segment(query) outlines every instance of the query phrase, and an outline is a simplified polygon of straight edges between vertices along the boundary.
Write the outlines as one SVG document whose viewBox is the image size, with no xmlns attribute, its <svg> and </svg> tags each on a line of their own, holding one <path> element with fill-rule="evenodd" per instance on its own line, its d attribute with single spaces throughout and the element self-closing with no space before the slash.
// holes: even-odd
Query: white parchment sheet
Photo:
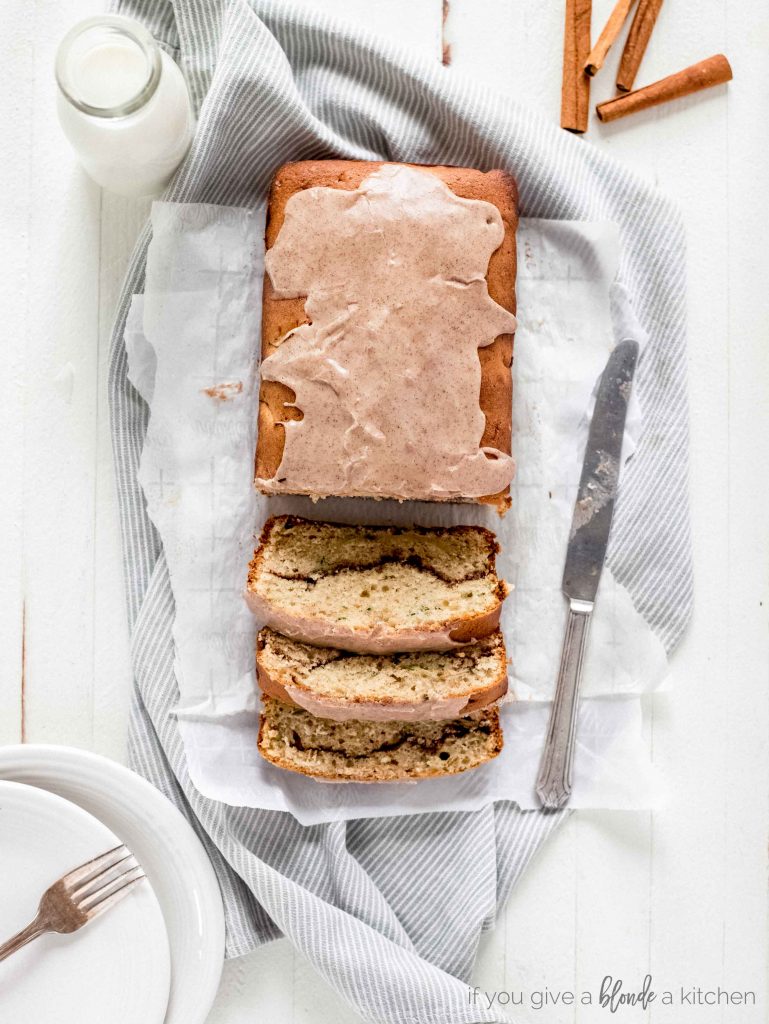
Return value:
<svg viewBox="0 0 769 1024">
<path fill-rule="evenodd" d="M 151 409 L 140 473 L 149 511 L 163 541 L 176 605 L 174 632 L 180 723 L 192 780 L 204 795 L 232 804 L 289 810 L 303 823 L 442 809 L 473 809 L 499 798 L 514 799 L 524 808 L 537 807 L 534 786 L 560 654 L 566 611 L 560 588 L 566 545 L 596 384 L 614 342 L 626 336 L 644 342 L 626 297 L 614 282 L 618 259 L 617 232 L 612 224 L 523 220 L 518 234 L 518 325 L 514 371 L 514 451 L 518 464 L 511 511 L 501 521 L 493 511 L 478 506 L 347 499 L 264 498 L 253 491 L 264 211 L 194 205 L 155 203 L 144 296 L 135 296 L 125 332 L 132 381 Z M 241 597 L 255 538 L 268 514 L 287 512 L 351 522 L 482 523 L 497 532 L 502 548 L 498 571 L 516 587 L 504 608 L 502 623 L 511 663 L 511 698 L 504 707 L 505 749 L 493 763 L 460 776 L 408 784 L 324 784 L 274 768 L 256 754 L 255 622 Z M 657 686 L 667 670 L 663 647 L 634 608 L 627 591 L 605 569 L 597 602 L 585 670 L 572 807 L 653 807 L 659 791 L 643 742 L 640 694 Z M 631 457 L 642 414 L 632 398 L 623 457 Z"/>
</svg>

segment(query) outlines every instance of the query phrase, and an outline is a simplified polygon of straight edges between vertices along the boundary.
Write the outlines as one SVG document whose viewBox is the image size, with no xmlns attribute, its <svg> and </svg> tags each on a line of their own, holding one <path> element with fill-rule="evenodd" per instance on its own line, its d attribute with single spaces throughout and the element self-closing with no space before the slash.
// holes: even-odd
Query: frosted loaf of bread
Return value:
<svg viewBox="0 0 769 1024">
<path fill-rule="evenodd" d="M 263 492 L 453 501 L 487 501 L 506 508 L 514 466 L 510 450 L 511 408 L 510 361 L 514 327 L 515 229 L 515 187 L 508 175 L 456 169 L 321 161 L 287 166 L 277 175 L 271 202 L 266 263 L 262 379 L 256 483 Z M 327 180 L 330 163 L 337 171 L 333 185 L 310 183 Z M 493 258 L 496 296 L 489 293 Z M 337 170 L 351 168 L 353 182 Z M 282 217 L 275 233 L 272 218 Z"/>
</svg>

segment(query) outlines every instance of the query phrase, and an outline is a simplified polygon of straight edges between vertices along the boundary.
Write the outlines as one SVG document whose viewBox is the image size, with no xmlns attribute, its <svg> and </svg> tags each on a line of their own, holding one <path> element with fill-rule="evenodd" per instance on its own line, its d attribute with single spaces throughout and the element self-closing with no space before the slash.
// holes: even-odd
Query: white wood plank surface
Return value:
<svg viewBox="0 0 769 1024">
<path fill-rule="evenodd" d="M 675 659 L 669 689 L 651 700 L 647 742 L 669 786 L 666 807 L 653 814 L 580 813 L 553 839 L 519 885 L 496 931 L 483 939 L 476 981 L 483 989 L 523 992 L 529 1002 L 513 1012 L 517 1023 L 592 1024 L 602 1016 L 595 1006 L 532 1008 L 532 992 L 597 989 L 606 973 L 637 989 L 648 971 L 657 990 L 693 987 L 753 990 L 757 1007 L 651 1007 L 623 1011 L 631 1021 L 760 1024 L 768 1018 L 769 935 L 766 890 L 769 795 L 769 534 L 765 525 L 769 500 L 769 332 L 767 312 L 769 193 L 769 80 L 765 71 L 769 24 L 762 0 L 681 0 L 665 4 L 637 81 L 642 85 L 717 51 L 727 52 L 736 74 L 731 85 L 605 127 L 592 118 L 588 138 L 659 185 L 681 205 L 688 228 L 693 510 L 697 607 L 690 632 Z M 0 740 L 77 744 L 123 760 L 130 677 L 105 387 L 109 327 L 120 280 L 148 206 L 104 195 L 78 169 L 56 125 L 52 61 L 57 41 L 71 24 L 101 6 L 82 0 L 6 0 L 0 15 L 0 86 L 4 157 L 0 164 L 3 271 L 0 282 L 4 329 L 0 530 Z M 451 0 L 446 32 L 454 73 L 473 77 L 558 121 L 563 5 L 504 0 Z M 351 1024 L 357 1018 L 283 941 L 227 965 L 210 1024 L 243 1024 L 257 1020 Z M 324 7 L 441 59 L 441 0 L 314 0 Z M 593 86 L 594 101 L 611 96 L 621 39 Z M 594 0 L 593 38 L 611 9 L 611 0 Z"/>
</svg>

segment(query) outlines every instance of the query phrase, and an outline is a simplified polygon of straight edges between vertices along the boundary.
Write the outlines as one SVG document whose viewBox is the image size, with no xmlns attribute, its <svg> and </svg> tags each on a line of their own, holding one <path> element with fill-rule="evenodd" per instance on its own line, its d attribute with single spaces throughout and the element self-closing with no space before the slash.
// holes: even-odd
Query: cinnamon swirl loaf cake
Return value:
<svg viewBox="0 0 769 1024">
<path fill-rule="evenodd" d="M 511 370 L 515 304 L 517 196 L 514 180 L 504 171 L 334 160 L 286 164 L 276 173 L 269 200 L 263 306 L 262 354 L 256 484 L 263 493 L 357 496 L 488 503 L 505 512 L 514 466 L 511 454 Z"/>
</svg>

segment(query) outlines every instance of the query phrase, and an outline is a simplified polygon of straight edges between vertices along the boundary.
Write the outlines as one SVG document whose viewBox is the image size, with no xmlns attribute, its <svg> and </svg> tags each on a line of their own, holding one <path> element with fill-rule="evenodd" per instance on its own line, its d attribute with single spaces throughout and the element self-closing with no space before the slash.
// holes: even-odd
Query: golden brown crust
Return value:
<svg viewBox="0 0 769 1024">
<path fill-rule="evenodd" d="M 454 642 L 460 644 L 471 643 L 489 636 L 499 628 L 502 603 L 509 592 L 506 584 L 500 580 L 496 595 L 499 602 L 495 609 L 482 616 L 476 617 L 465 617 L 450 625 L 450 639 Z"/>
<path fill-rule="evenodd" d="M 504 740 L 497 709 L 489 709 L 488 714 L 493 717 L 492 730 L 492 744 L 485 759 L 472 767 L 451 771 L 444 769 L 432 770 L 426 765 L 418 772 L 403 773 L 399 775 L 389 774 L 381 770 L 368 773 L 362 772 L 356 775 L 348 774 L 342 776 L 329 772 L 303 770 L 292 762 L 271 751 L 263 741 L 265 727 L 267 723 L 264 713 L 260 714 L 260 721 L 257 742 L 257 748 L 261 756 L 267 761 L 280 768 L 312 778 L 326 781 L 363 782 L 393 782 L 446 776 L 479 767 L 498 756 L 502 751 Z"/>
<path fill-rule="evenodd" d="M 265 636 L 266 630 L 262 630 L 257 638 L 256 668 L 259 686 L 266 695 L 290 704 L 296 703 L 289 695 L 286 689 L 286 684 L 302 691 L 310 698 L 315 698 L 319 695 L 309 686 L 299 680 L 287 677 L 282 681 L 270 673 L 265 664 L 262 654 L 266 644 Z M 497 676 L 493 682 L 482 689 L 477 689 L 469 698 L 460 712 L 462 716 L 470 714 L 499 700 L 508 692 L 507 662 L 503 644 L 501 649 Z M 364 719 L 368 717 L 367 709 L 385 708 L 393 703 L 392 699 L 375 697 L 365 700 L 355 694 L 346 699 L 322 697 L 327 706 L 334 706 L 351 711 L 360 711 L 359 715 L 350 715 Z M 444 700 L 453 701 L 465 694 L 445 694 Z"/>
<path fill-rule="evenodd" d="M 483 172 L 474 169 L 443 166 L 413 165 L 435 174 L 459 197 L 488 201 L 500 210 L 506 233 L 501 245 L 491 256 L 487 276 L 489 295 L 511 313 L 515 313 L 517 186 L 511 175 L 501 170 Z M 274 243 L 284 219 L 286 205 L 290 197 L 303 189 L 319 186 L 353 190 L 384 162 L 336 160 L 318 160 L 285 164 L 275 173 L 269 198 L 265 245 L 269 249 Z M 490 345 L 479 349 L 482 374 L 479 402 L 487 420 L 480 445 L 494 447 L 507 454 L 511 454 L 512 412 L 512 366 L 513 335 L 501 335 Z M 262 381 L 260 389 L 256 476 L 267 480 L 275 475 L 282 457 L 285 435 L 281 420 L 301 418 L 302 413 L 290 405 L 296 397 L 291 389 L 279 383 Z M 264 275 L 262 327 L 262 360 L 272 354 L 280 337 L 307 321 L 303 298 L 277 298 L 268 276 Z M 495 505 L 501 515 L 510 505 L 509 487 L 502 493 L 476 499 L 480 503 Z"/>
<path fill-rule="evenodd" d="M 442 635 L 448 631 L 450 640 L 457 644 L 467 644 L 485 638 L 499 629 L 502 604 L 510 591 L 509 584 L 498 578 L 495 589 L 496 605 L 489 611 L 480 615 L 466 615 L 456 619 L 447 620 L 435 626 L 413 627 L 413 633 Z M 297 524 L 309 521 L 300 517 L 285 514 L 271 517 L 264 524 L 257 548 L 250 563 L 245 597 L 247 602 L 252 605 L 249 595 L 256 587 L 256 582 L 262 571 L 265 550 L 274 529 L 281 523 Z M 278 630 L 297 640 L 314 643 L 319 646 L 335 646 L 363 653 L 360 641 L 369 639 L 367 632 L 354 626 L 346 633 L 337 630 L 335 643 L 326 643 L 303 636 L 302 621 L 297 618 L 295 631 L 291 632 L 284 621 Z M 488 571 L 496 575 L 495 558 L 500 549 L 495 535 L 485 527 L 464 525 L 447 527 L 429 527 L 409 526 L 410 531 L 429 533 L 450 533 L 465 532 L 469 534 L 484 533 L 489 546 Z M 323 525 L 340 525 L 324 521 Z M 354 646 L 349 642 L 354 640 L 358 642 Z M 435 649 L 442 649 L 437 644 Z M 369 527 L 375 530 L 379 527 Z"/>
</svg>

